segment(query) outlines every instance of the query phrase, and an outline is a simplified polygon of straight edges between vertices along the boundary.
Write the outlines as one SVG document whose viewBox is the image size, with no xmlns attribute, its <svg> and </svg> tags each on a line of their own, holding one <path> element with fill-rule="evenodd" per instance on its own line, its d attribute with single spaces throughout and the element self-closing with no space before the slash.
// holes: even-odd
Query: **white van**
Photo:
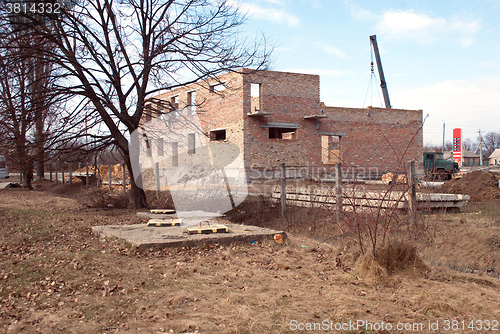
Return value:
<svg viewBox="0 0 500 334">
<path fill-rule="evenodd" d="M 5 157 L 1 156 L 0 157 L 0 178 L 9 178 L 9 172 Z"/>
</svg>

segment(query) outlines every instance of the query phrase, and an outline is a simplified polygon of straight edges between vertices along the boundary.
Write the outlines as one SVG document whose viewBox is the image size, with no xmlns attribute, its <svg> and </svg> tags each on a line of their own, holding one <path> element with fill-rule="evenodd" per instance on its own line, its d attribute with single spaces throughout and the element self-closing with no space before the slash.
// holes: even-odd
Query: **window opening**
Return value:
<svg viewBox="0 0 500 334">
<path fill-rule="evenodd" d="M 177 110 L 179 107 L 179 97 L 177 96 L 173 96 L 170 101 L 171 105 L 173 109 L 173 110 Z"/>
<path fill-rule="evenodd" d="M 327 164 L 331 164 L 340 162 L 340 146 L 341 136 L 321 135 L 322 153 L 322 159 L 323 163 Z"/>
<path fill-rule="evenodd" d="M 289 140 L 296 139 L 296 129 L 292 128 L 288 128 L 270 127 L 269 130 L 269 138 L 272 139 L 284 139 Z"/>
<path fill-rule="evenodd" d="M 219 141 L 226 140 L 226 129 L 221 129 L 223 130 L 218 130 L 210 131 L 210 140 L 213 141 Z"/>
<path fill-rule="evenodd" d="M 256 83 L 252 83 L 251 86 L 251 113 L 258 112 L 261 110 L 261 103 L 260 96 L 261 84 Z"/>
<path fill-rule="evenodd" d="M 178 166 L 178 142 L 172 142 L 172 166 Z"/>
<path fill-rule="evenodd" d="M 164 154 L 164 139 L 162 138 L 158 138 L 157 141 L 157 152 L 158 156 L 163 156 Z"/>
<path fill-rule="evenodd" d="M 188 154 L 192 155 L 195 154 L 195 133 L 189 133 L 188 136 Z"/>
<path fill-rule="evenodd" d="M 194 91 L 192 91 L 187 93 L 187 104 L 191 115 L 195 115 L 196 113 L 196 92 Z"/>
</svg>

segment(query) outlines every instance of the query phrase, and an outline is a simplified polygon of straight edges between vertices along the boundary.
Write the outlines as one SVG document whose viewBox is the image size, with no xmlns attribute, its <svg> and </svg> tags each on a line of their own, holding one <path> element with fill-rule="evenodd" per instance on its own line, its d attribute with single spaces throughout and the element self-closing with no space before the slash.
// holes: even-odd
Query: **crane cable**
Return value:
<svg viewBox="0 0 500 334">
<path fill-rule="evenodd" d="M 373 106 L 373 83 L 374 81 L 378 81 L 378 79 L 374 70 L 374 60 L 373 58 L 374 56 L 372 44 L 373 44 L 371 40 L 370 43 L 371 48 L 370 46 L 371 53 L 370 51 L 371 57 L 371 73 L 365 97 L 363 104 L 363 108 L 367 107 L 366 106 L 366 102 L 368 95 L 369 91 L 371 93 L 370 96 L 371 100 L 370 101 L 370 106 Z M 377 88 L 377 91 L 380 103 L 380 106 L 383 107 L 382 100 L 380 94 L 380 90 L 379 92 Z"/>
</svg>

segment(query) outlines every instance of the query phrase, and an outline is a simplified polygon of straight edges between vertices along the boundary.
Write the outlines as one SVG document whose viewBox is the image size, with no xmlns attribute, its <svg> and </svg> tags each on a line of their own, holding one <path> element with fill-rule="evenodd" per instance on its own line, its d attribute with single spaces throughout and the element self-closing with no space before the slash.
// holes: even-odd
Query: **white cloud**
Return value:
<svg viewBox="0 0 500 334">
<path fill-rule="evenodd" d="M 382 14 L 379 18 L 376 27 L 379 32 L 393 39 L 409 39 L 417 41 L 419 43 L 431 43 L 443 38 L 451 36 L 456 39 L 462 47 L 468 47 L 473 44 L 475 35 L 480 30 L 480 20 L 474 20 L 470 21 L 457 17 L 448 18 L 438 17 L 432 17 L 424 13 L 419 13 L 411 10 L 407 11 L 397 11 L 391 10 Z"/>
<path fill-rule="evenodd" d="M 403 90 L 397 90 L 391 93 L 391 101 L 395 108 L 414 109 L 423 109 L 424 116 L 428 113 L 429 117 L 424 128 L 424 142 L 440 143 L 442 134 L 439 129 L 442 128 L 442 119 L 446 124 L 448 130 L 456 127 L 464 129 L 464 137 L 473 137 L 479 129 L 486 131 L 500 130 L 498 123 L 500 112 L 500 77 L 490 77 L 473 80 L 455 80 L 445 81 L 426 86 Z M 448 135 L 447 140 L 451 140 Z"/>
<path fill-rule="evenodd" d="M 291 14 L 287 12 L 282 8 L 265 8 L 258 5 L 254 3 L 229 1 L 232 6 L 237 7 L 243 12 L 241 13 L 246 13 L 250 17 L 256 19 L 260 19 L 267 20 L 273 22 L 282 24 L 286 24 L 290 26 L 297 26 L 300 24 L 300 20 L 298 17 Z M 268 1 L 276 5 L 282 5 L 281 1 L 272 0 Z"/>
<path fill-rule="evenodd" d="M 312 44 L 321 49 L 326 53 L 335 55 L 341 58 L 347 58 L 347 56 L 343 51 L 336 47 L 326 43 L 318 42 L 316 42 Z"/>
<path fill-rule="evenodd" d="M 377 15 L 355 4 L 348 4 L 348 5 L 350 9 L 350 14 L 355 20 L 362 21 L 372 21 L 376 19 Z"/>
<path fill-rule="evenodd" d="M 498 66 L 498 62 L 494 61 L 484 61 L 479 64 L 479 67 L 484 68 L 494 68 Z"/>
</svg>

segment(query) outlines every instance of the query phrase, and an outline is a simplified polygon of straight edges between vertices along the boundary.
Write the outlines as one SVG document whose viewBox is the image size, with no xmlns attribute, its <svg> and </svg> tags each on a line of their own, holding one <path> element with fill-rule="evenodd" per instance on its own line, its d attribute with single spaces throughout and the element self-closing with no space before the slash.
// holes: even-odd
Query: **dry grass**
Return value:
<svg viewBox="0 0 500 334">
<path fill-rule="evenodd" d="M 447 269 L 431 267 L 431 271 L 418 277 L 396 272 L 383 282 L 361 279 L 352 260 L 353 256 L 342 239 L 332 238 L 330 244 L 307 237 L 309 219 L 319 216 L 317 212 L 305 214 L 295 221 L 281 221 L 295 231 L 283 246 L 272 242 L 198 248 L 167 249 L 138 252 L 117 240 L 101 240 L 90 233 L 90 225 L 138 223 L 133 211 L 112 209 L 104 210 L 89 209 L 70 198 L 43 192 L 11 189 L 0 191 L 0 328 L 7 333 L 157 333 L 295 333 L 290 328 L 290 321 L 309 322 L 363 320 L 375 322 L 419 322 L 427 324 L 429 320 L 455 319 L 459 320 L 500 319 L 498 279 L 492 277 L 458 273 Z M 467 217 L 464 228 L 469 224 L 487 225 L 485 218 L 478 215 L 477 220 Z M 414 259 L 413 251 L 398 251 L 396 259 Z M 315 222 L 314 234 L 321 230 L 325 239 L 327 227 Z M 498 228 L 498 223 L 490 222 L 492 228 Z"/>
</svg>

